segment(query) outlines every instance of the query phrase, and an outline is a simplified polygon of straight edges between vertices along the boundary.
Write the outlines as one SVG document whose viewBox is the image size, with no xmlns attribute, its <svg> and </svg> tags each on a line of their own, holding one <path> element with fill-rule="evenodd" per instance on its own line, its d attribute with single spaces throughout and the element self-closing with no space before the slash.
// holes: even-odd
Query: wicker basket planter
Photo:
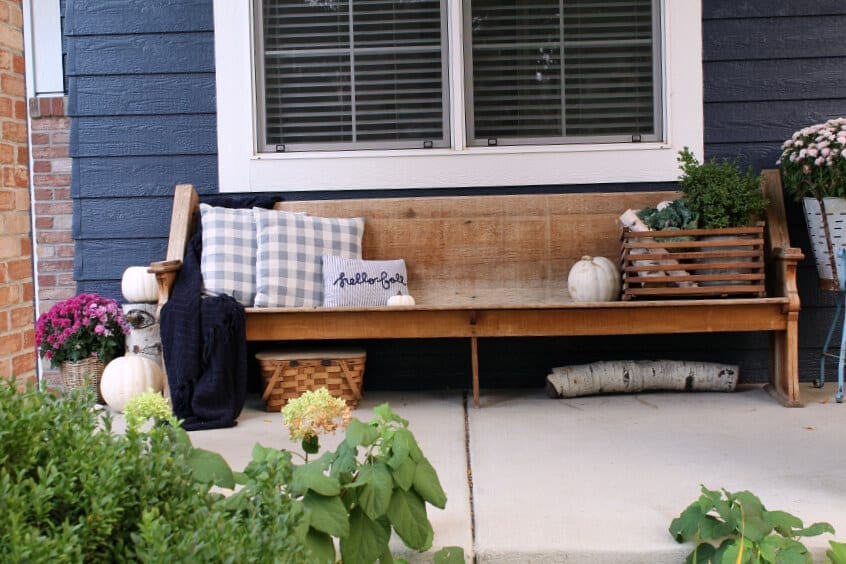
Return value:
<svg viewBox="0 0 846 564">
<path fill-rule="evenodd" d="M 766 296 L 763 248 L 763 224 L 754 227 L 704 230 L 651 231 L 642 232 L 625 231 L 622 238 L 621 269 L 623 276 L 623 299 L 645 298 L 649 299 L 690 297 L 711 298 L 747 296 L 762 297 Z"/>
<path fill-rule="evenodd" d="M 104 363 L 98 358 L 91 357 L 78 361 L 65 361 L 60 364 L 60 372 L 63 390 L 67 390 L 80 389 L 89 384 L 97 399 L 97 403 L 101 404 L 105 404 L 100 391 L 100 382 L 104 368 Z"/>
<path fill-rule="evenodd" d="M 266 411 L 279 411 L 291 399 L 297 398 L 305 392 L 323 387 L 327 388 L 331 395 L 345 400 L 350 407 L 355 408 L 361 396 L 366 356 L 366 352 L 361 349 L 317 349 L 313 350 L 276 350 L 260 352 L 256 354 L 264 383 L 262 398 L 266 403 Z"/>
</svg>

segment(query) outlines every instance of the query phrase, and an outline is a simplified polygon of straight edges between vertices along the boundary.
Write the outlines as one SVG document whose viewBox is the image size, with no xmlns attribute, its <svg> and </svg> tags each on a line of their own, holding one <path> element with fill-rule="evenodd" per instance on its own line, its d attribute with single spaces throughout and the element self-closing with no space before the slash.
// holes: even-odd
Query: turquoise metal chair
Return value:
<svg viewBox="0 0 846 564">
<path fill-rule="evenodd" d="M 820 377 L 814 383 L 817 388 L 822 387 L 825 382 L 825 366 L 827 358 L 838 359 L 838 384 L 835 398 L 837 403 L 842 403 L 844 396 L 844 356 L 846 352 L 846 322 L 842 322 L 844 313 L 844 302 L 846 302 L 846 276 L 838 276 L 839 291 L 836 292 L 836 305 L 835 314 L 828 331 L 823 347 L 820 362 Z M 840 346 L 837 354 L 829 353 L 829 347 L 836 328 L 840 324 L 841 328 Z M 846 248 L 841 247 L 836 250 L 837 263 L 840 273 L 846 273 Z"/>
</svg>

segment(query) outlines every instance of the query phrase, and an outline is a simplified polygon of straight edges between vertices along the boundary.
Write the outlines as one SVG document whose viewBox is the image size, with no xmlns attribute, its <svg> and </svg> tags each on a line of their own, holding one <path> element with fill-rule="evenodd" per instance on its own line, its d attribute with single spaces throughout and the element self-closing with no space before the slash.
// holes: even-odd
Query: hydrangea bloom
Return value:
<svg viewBox="0 0 846 564">
<path fill-rule="evenodd" d="M 170 407 L 167 401 L 160 393 L 152 391 L 148 391 L 133 397 L 128 401 L 124 409 L 124 415 L 128 427 L 134 429 L 139 429 L 147 421 L 152 418 L 157 422 L 164 421 L 169 421 L 173 415 Z"/>
<path fill-rule="evenodd" d="M 64 361 L 76 361 L 95 356 L 106 362 L 123 352 L 125 345 L 125 336 L 130 329 L 117 302 L 92 293 L 79 295 L 56 304 L 39 317 L 36 326 L 36 343 L 44 359 L 50 361 L 52 367 L 57 367 Z"/>
<path fill-rule="evenodd" d="M 841 117 L 807 127 L 796 132 L 782 144 L 782 153 L 776 164 L 781 168 L 786 186 L 797 198 L 808 197 L 846 197 L 846 130 L 846 118 Z"/>
<path fill-rule="evenodd" d="M 284 424 L 288 427 L 291 441 L 301 441 L 310 439 L 324 432 L 334 432 L 339 426 L 346 427 L 351 417 L 350 410 L 343 399 L 333 397 L 326 388 L 320 388 L 315 391 L 307 391 L 298 398 L 288 401 L 282 411 Z M 341 419 L 340 423 L 335 420 Z"/>
</svg>

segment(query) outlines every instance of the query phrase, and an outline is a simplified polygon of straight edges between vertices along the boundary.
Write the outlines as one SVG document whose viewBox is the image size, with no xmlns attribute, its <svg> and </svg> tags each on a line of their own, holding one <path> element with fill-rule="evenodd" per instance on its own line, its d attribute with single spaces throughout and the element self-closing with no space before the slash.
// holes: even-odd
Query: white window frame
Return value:
<svg viewBox="0 0 846 564">
<path fill-rule="evenodd" d="M 576 144 L 545 146 L 468 147 L 464 146 L 463 86 L 463 65 L 450 64 L 451 133 L 454 147 L 446 149 L 374 150 L 269 154 L 257 153 L 255 85 L 253 67 L 252 0 L 214 0 L 219 188 L 221 192 L 252 192 L 516 186 L 673 181 L 679 177 L 677 153 L 686 146 L 702 159 L 704 130 L 702 84 L 701 0 L 662 0 L 663 86 L 664 139 L 660 142 L 605 144 Z M 463 51 L 460 26 L 449 26 L 450 57 L 462 59 Z M 460 0 L 450 0 L 451 21 L 461 22 L 462 9 Z"/>
</svg>

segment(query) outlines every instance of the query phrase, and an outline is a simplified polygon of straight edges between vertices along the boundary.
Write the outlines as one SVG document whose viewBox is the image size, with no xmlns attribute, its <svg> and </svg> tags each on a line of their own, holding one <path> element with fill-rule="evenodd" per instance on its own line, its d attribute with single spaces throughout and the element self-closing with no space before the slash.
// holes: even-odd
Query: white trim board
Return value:
<svg viewBox="0 0 846 564">
<path fill-rule="evenodd" d="M 256 152 L 252 30 L 252 0 L 214 0 L 219 186 L 221 192 L 251 192 L 509 186 L 671 181 L 679 177 L 677 152 L 687 145 L 700 159 L 703 152 L 703 126 L 701 0 L 662 0 L 665 140 L 656 143 L 464 148 L 461 144 L 451 149 L 317 152 L 313 153 L 261 154 Z M 460 55 L 460 41 L 451 29 L 450 43 Z M 450 10 L 458 9 L 457 0 L 450 0 Z"/>
</svg>

